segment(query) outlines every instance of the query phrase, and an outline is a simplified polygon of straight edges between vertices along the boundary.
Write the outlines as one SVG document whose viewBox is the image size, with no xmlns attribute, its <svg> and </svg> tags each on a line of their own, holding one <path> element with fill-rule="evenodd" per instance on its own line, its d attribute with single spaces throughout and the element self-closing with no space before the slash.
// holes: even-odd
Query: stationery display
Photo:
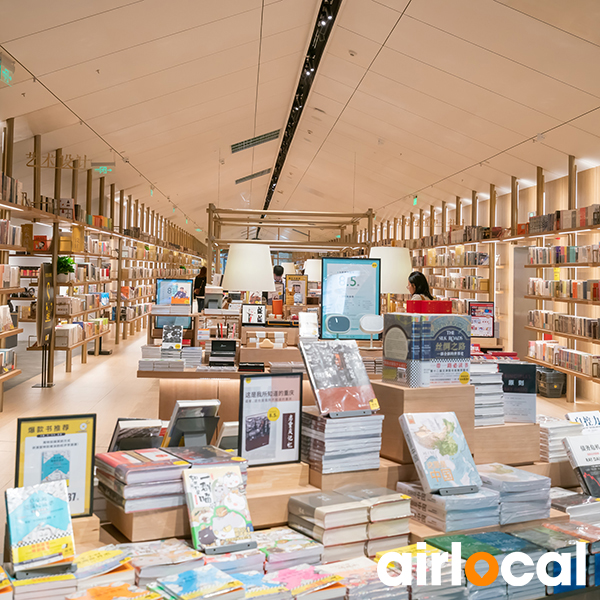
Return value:
<svg viewBox="0 0 600 600">
<path fill-rule="evenodd" d="M 250 466 L 295 462 L 300 461 L 302 408 L 302 374 L 253 374 L 240 377 L 240 393 L 238 447 L 240 456 L 247 459 Z"/>
<path fill-rule="evenodd" d="M 461 494 L 477 491 L 481 485 L 481 480 L 478 474 L 469 448 L 455 413 L 405 413 L 399 419 L 402 430 L 416 468 L 419 479 L 425 491 L 443 494 Z"/>
<path fill-rule="evenodd" d="M 45 417 L 21 418 L 17 420 L 17 454 L 15 478 L 15 487 L 23 487 L 63 479 L 67 484 L 71 516 L 88 516 L 92 514 L 93 485 L 93 469 L 95 448 L 96 414 L 88 415 L 72 415 Z"/>
</svg>

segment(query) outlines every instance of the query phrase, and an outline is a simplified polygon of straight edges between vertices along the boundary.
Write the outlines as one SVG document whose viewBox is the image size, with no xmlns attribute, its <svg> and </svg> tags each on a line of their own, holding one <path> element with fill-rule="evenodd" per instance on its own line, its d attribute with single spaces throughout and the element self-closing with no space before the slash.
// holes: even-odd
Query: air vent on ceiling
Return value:
<svg viewBox="0 0 600 600">
<path fill-rule="evenodd" d="M 235 183 L 238 184 L 243 183 L 245 182 L 253 179 L 270 173 L 271 172 L 271 168 L 269 168 L 244 177 L 236 180 Z"/>
<path fill-rule="evenodd" d="M 279 129 L 247 140 L 231 145 L 231 152 L 234 153 L 265 143 L 271 141 L 276 140 L 279 136 L 281 130 Z"/>
</svg>

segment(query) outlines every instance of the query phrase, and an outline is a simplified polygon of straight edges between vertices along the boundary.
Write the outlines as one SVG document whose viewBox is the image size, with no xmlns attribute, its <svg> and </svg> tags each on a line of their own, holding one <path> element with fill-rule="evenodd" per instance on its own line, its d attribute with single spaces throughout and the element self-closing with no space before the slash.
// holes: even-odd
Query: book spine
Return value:
<svg viewBox="0 0 600 600">
<path fill-rule="evenodd" d="M 302 519 L 292 514 L 288 516 L 288 524 L 291 528 L 296 530 L 306 535 L 311 538 L 316 540 L 322 543 L 322 535 L 319 535 L 320 532 L 318 528 Z"/>
<path fill-rule="evenodd" d="M 412 459 L 416 469 L 422 486 L 426 492 L 431 492 L 433 491 L 424 468 L 421 462 L 421 457 L 420 457 L 412 439 L 408 423 L 406 419 L 406 415 L 403 415 L 399 418 L 402 431 L 403 431 L 405 440 L 409 449 Z"/>
<path fill-rule="evenodd" d="M 288 503 L 288 512 L 299 517 L 305 517 L 314 520 L 317 518 L 317 510 L 303 501 L 301 496 L 291 496 Z"/>
</svg>

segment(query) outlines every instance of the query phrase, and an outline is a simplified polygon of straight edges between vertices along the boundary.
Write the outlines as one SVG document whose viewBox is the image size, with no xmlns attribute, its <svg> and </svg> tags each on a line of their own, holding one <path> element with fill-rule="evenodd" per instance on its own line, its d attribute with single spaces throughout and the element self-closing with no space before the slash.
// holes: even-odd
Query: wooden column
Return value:
<svg viewBox="0 0 600 600">
<path fill-rule="evenodd" d="M 141 203 L 140 212 L 140 228 L 141 232 L 145 233 L 145 203 Z"/>
<path fill-rule="evenodd" d="M 537 167 L 536 192 L 536 216 L 542 216 L 544 213 L 544 189 L 545 185 L 543 167 Z"/>
<path fill-rule="evenodd" d="M 13 163 L 14 141 L 14 118 L 8 118 L 6 121 L 6 131 L 4 163 L 4 173 L 8 176 L 12 177 L 13 171 Z M 20 199 L 17 200 L 20 204 Z"/>
<path fill-rule="evenodd" d="M 52 263 L 54 295 L 58 292 L 58 287 L 55 282 L 57 281 L 57 272 L 58 258 L 60 239 L 60 230 L 58 221 L 53 222 L 53 234 L 51 243 Z M 47 374 L 47 382 L 50 387 L 54 384 L 54 362 L 55 340 L 55 331 L 54 328 L 50 336 L 50 346 L 48 355 Z M 56 324 L 56 303 L 53 301 L 52 319 L 52 323 Z"/>
<path fill-rule="evenodd" d="M 475 226 L 478 225 L 478 199 L 477 192 L 473 190 L 472 193 L 471 216 L 471 226 Z"/>
<path fill-rule="evenodd" d="M 571 210 L 577 208 L 576 197 L 576 188 L 577 168 L 575 162 L 575 157 L 569 154 L 568 161 L 568 209 Z"/>
<path fill-rule="evenodd" d="M 419 214 L 419 238 L 420 240 L 423 236 L 424 218 L 424 209 L 420 207 Z"/>
<path fill-rule="evenodd" d="M 54 198 L 58 206 L 60 206 L 61 189 L 62 179 L 62 149 L 55 149 L 55 158 L 54 181 Z"/>
<path fill-rule="evenodd" d="M 73 161 L 73 165 L 71 181 L 71 196 L 74 202 L 74 205 L 77 204 L 78 197 L 79 177 L 79 161 L 80 160 L 76 159 Z M 75 219 L 75 208 L 73 216 Z"/>
<path fill-rule="evenodd" d="M 37 134 L 34 138 L 34 154 L 35 158 L 33 180 L 33 197 L 34 207 L 41 210 L 41 164 L 42 160 L 41 143 L 41 136 Z"/>
<path fill-rule="evenodd" d="M 402 214 L 401 219 L 401 223 L 400 240 L 403 241 L 406 239 L 406 216 Z"/>
<path fill-rule="evenodd" d="M 134 211 L 134 227 L 138 228 L 140 227 L 139 206 L 139 200 L 137 199 L 135 200 Z"/>
<path fill-rule="evenodd" d="M 109 217 L 111 221 L 111 230 L 114 231 L 115 229 L 115 183 L 110 184 L 109 200 L 110 204 Z"/>
<path fill-rule="evenodd" d="M 455 225 L 461 226 L 462 224 L 462 204 L 460 196 L 456 196 L 455 213 Z"/>
<path fill-rule="evenodd" d="M 435 235 L 435 209 L 433 204 L 430 205 L 429 220 L 429 236 L 431 236 Z"/>
<path fill-rule="evenodd" d="M 398 239 L 398 223 L 399 219 L 396 217 L 395 216 L 393 223 L 393 235 L 392 239 L 395 241 L 399 240 Z"/>
<path fill-rule="evenodd" d="M 87 221 L 87 215 L 92 215 L 92 183 L 93 173 L 92 169 L 87 169 L 86 192 L 86 223 Z"/>
<path fill-rule="evenodd" d="M 496 205 L 497 197 L 495 188 L 495 184 L 490 184 L 490 191 L 489 214 L 489 224 L 490 228 L 496 227 Z"/>
<path fill-rule="evenodd" d="M 577 170 L 574 156 L 568 155 L 568 187 L 567 194 L 568 210 L 573 210 L 577 208 L 576 186 Z M 567 387 L 566 394 L 568 403 L 574 403 L 576 398 L 577 381 L 574 375 L 567 374 Z M 576 269 L 567 269 L 566 274 L 562 275 L 571 280 L 576 279 Z M 567 237 L 567 245 L 576 245 L 576 234 L 570 233 Z M 569 315 L 576 315 L 576 305 L 572 303 L 567 305 Z M 567 339 L 567 347 L 570 349 L 575 349 L 577 343 L 572 339 Z"/>
<path fill-rule="evenodd" d="M 511 194 L 510 198 L 511 202 L 511 235 L 515 236 L 517 231 L 518 217 L 518 181 L 516 177 L 512 175 L 511 180 Z"/>
<path fill-rule="evenodd" d="M 122 256 L 123 250 L 123 239 L 120 235 L 118 238 L 118 255 L 117 268 L 118 272 L 116 309 L 115 328 L 115 344 L 120 344 L 121 311 L 121 287 L 123 279 L 122 269 L 123 265 L 123 260 Z M 125 190 L 120 190 L 119 197 L 119 230 L 122 235 L 123 229 L 125 194 Z"/>
<path fill-rule="evenodd" d="M 105 208 L 104 204 L 105 196 L 105 177 L 103 176 L 99 178 L 99 189 L 98 212 L 99 216 L 105 216 L 105 211 L 104 213 Z"/>
</svg>

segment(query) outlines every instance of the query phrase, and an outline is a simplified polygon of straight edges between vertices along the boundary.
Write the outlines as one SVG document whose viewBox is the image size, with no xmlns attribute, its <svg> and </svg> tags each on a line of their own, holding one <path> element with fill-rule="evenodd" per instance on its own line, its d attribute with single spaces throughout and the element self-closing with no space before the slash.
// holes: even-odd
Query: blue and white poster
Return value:
<svg viewBox="0 0 600 600">
<path fill-rule="evenodd" d="M 365 315 L 380 315 L 380 259 L 356 258 L 322 258 L 322 301 L 321 322 L 323 339 L 370 339 L 370 335 L 362 332 L 360 328 L 360 318 Z"/>
</svg>

